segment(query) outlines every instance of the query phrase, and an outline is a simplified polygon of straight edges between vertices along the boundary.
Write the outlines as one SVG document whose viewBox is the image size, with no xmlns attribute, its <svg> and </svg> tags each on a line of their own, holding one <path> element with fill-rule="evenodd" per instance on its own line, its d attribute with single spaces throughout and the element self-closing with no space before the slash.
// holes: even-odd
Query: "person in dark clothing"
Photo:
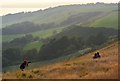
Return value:
<svg viewBox="0 0 120 81">
<path fill-rule="evenodd" d="M 31 62 L 26 61 L 28 60 L 23 60 L 25 61 L 20 65 L 20 68 L 23 72 L 26 66 L 27 67 L 29 62 L 30 64 Z"/>
<path fill-rule="evenodd" d="M 95 53 L 93 57 L 93 59 L 97 58 L 97 53 Z"/>
<path fill-rule="evenodd" d="M 97 58 L 100 58 L 101 57 L 98 51 L 97 53 Z"/>
<path fill-rule="evenodd" d="M 98 52 L 94 54 L 93 59 L 100 58 L 101 57 L 99 53 L 100 52 Z"/>
</svg>

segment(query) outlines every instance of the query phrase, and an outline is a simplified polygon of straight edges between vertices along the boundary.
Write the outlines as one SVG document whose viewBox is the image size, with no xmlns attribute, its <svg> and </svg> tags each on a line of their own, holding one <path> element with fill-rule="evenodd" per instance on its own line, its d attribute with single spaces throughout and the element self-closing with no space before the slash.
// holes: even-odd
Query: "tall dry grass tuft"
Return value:
<svg viewBox="0 0 120 81">
<path fill-rule="evenodd" d="M 16 77 L 20 79 L 31 79 L 36 78 L 36 75 L 33 73 L 28 71 L 22 72 L 23 71 L 19 71 L 15 73 Z"/>
</svg>

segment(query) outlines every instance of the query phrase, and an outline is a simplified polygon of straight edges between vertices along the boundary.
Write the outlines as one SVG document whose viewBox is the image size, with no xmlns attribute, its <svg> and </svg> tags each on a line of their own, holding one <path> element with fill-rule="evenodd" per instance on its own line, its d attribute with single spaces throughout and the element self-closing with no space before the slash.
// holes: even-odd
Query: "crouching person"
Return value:
<svg viewBox="0 0 120 81">
<path fill-rule="evenodd" d="M 23 60 L 25 61 L 20 65 L 20 68 L 23 72 L 25 68 L 28 67 L 28 63 L 32 63 L 27 61 L 27 60 Z"/>
</svg>

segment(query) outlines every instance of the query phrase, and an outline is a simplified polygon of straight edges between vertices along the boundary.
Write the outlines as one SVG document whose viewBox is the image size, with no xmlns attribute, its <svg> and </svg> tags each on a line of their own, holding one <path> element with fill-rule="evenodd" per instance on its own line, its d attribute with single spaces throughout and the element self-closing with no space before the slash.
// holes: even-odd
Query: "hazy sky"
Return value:
<svg viewBox="0 0 120 81">
<path fill-rule="evenodd" d="M 1 7 L 0 11 L 0 15 L 4 15 L 10 13 L 16 13 L 24 11 L 24 12 L 31 11 L 35 11 L 40 9 L 44 9 L 50 7 L 58 6 L 59 5 L 63 5 L 76 4 L 80 4 L 93 3 L 98 2 L 113 3 L 117 3 L 120 1 L 118 0 L 0 0 L 0 7 Z"/>
</svg>

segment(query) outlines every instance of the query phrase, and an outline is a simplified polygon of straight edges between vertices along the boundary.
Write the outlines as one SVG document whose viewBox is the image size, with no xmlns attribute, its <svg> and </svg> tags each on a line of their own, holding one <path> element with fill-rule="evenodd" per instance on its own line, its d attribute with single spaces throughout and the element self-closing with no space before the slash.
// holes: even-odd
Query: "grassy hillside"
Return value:
<svg viewBox="0 0 120 81">
<path fill-rule="evenodd" d="M 118 77 L 118 43 L 116 43 L 118 42 L 114 43 L 103 48 L 99 50 L 97 50 L 91 53 L 89 53 L 85 55 L 80 57 L 74 58 L 68 61 L 69 60 L 64 60 L 64 62 L 60 62 L 58 63 L 45 66 L 40 67 L 35 69 L 27 70 L 23 72 L 21 71 L 12 72 L 8 72 L 4 74 L 3 75 L 4 80 L 6 78 L 10 79 L 11 78 L 31 78 L 48 79 L 77 79 L 75 78 L 80 79 L 102 79 L 100 78 L 105 79 L 117 79 Z M 92 58 L 95 52 L 96 52 L 98 51 L 100 52 L 101 58 L 99 59 L 93 60 Z"/>
<path fill-rule="evenodd" d="M 109 12 L 113 10 L 117 10 L 117 7 L 119 7 L 115 4 L 90 4 L 86 5 L 72 5 L 60 6 L 52 8 L 44 9 L 46 10 L 41 10 L 33 12 L 26 13 L 22 12 L 23 13 L 9 14 L 2 17 L 3 21 L 3 27 L 7 26 L 5 25 L 10 25 L 14 23 L 17 23 L 27 21 L 31 21 L 38 24 L 46 23 L 50 23 L 53 22 L 57 24 L 58 24 L 68 19 L 70 16 L 83 13 L 94 12 Z M 59 12 L 61 13 L 58 13 Z"/>
<path fill-rule="evenodd" d="M 32 42 L 28 44 L 24 47 L 24 50 L 26 50 L 35 49 L 33 48 L 37 49 L 38 52 L 43 44 L 41 41 L 35 41 L 33 42 Z"/>
<path fill-rule="evenodd" d="M 8 42 L 16 38 L 18 38 L 23 36 L 25 35 L 2 35 L 2 42 Z"/>
<path fill-rule="evenodd" d="M 118 12 L 113 12 L 108 15 L 99 19 L 95 20 L 96 21 L 92 23 L 91 26 L 92 27 L 107 27 L 116 28 L 117 30 L 118 26 Z"/>
<path fill-rule="evenodd" d="M 37 36 L 41 38 L 46 38 L 56 34 L 61 32 L 63 28 L 54 28 L 50 29 L 44 30 L 41 31 L 29 33 L 32 34 L 35 38 Z"/>
<path fill-rule="evenodd" d="M 51 36 L 55 34 L 54 32 L 56 31 L 56 33 L 57 33 L 61 32 L 63 28 L 52 28 L 54 29 L 49 29 L 35 32 L 29 33 L 27 34 L 32 34 L 35 38 L 36 36 L 42 38 L 46 38 Z M 8 42 L 16 38 L 18 38 L 24 36 L 26 34 L 18 34 L 14 35 L 4 35 L 2 36 L 2 40 L 3 42 L 7 42 L 8 40 Z"/>
</svg>

